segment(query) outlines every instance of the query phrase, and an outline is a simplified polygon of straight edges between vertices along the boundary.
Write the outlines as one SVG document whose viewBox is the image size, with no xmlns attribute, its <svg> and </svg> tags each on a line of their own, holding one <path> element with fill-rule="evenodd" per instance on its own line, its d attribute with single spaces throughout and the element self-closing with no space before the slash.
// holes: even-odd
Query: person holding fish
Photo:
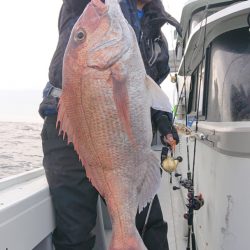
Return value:
<svg viewBox="0 0 250 250">
<path fill-rule="evenodd" d="M 49 81 L 44 90 L 44 98 L 39 108 L 39 112 L 44 119 L 44 126 L 41 134 L 44 156 L 43 163 L 55 210 L 56 228 L 53 233 L 53 241 L 56 250 L 89 250 L 94 248 L 95 236 L 91 233 L 96 221 L 96 206 L 99 193 L 105 199 L 112 221 L 113 232 L 110 250 L 168 250 L 167 231 L 167 223 L 164 221 L 158 197 L 156 193 L 161 179 L 159 160 L 151 149 L 152 133 L 151 117 L 154 125 L 161 133 L 170 147 L 174 147 L 178 142 L 178 135 L 172 124 L 171 113 L 171 106 L 167 97 L 157 85 L 167 76 L 169 69 L 159 69 L 160 62 L 157 58 L 147 65 L 147 56 L 138 45 L 142 44 L 142 38 L 153 11 L 161 22 L 150 28 L 160 31 L 162 24 L 173 21 L 164 10 L 161 0 L 145 1 L 123 0 L 104 0 L 64 0 L 59 17 L 59 37 L 58 44 L 49 68 Z M 149 217 L 142 242 L 140 237 L 149 211 Z M 150 116 L 150 107 L 154 108 Z M 152 205 L 149 209 L 149 201 Z"/>
</svg>

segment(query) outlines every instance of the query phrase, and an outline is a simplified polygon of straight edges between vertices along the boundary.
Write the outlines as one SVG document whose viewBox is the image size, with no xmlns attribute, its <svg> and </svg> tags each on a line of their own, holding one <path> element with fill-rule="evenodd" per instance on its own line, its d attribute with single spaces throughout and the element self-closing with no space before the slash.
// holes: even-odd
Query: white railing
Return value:
<svg viewBox="0 0 250 250">
<path fill-rule="evenodd" d="M 53 248 L 51 237 L 51 233 L 55 227 L 53 208 L 47 182 L 45 177 L 43 168 L 38 169 L 0 180 L 0 250 L 52 250 Z M 98 214 L 96 226 L 94 230 L 96 235 L 96 242 L 94 250 L 105 250 L 107 247 L 107 234 L 111 229 L 106 207 L 101 205 L 101 200 L 99 199 L 97 208 Z"/>
<path fill-rule="evenodd" d="M 52 204 L 46 179 L 44 175 L 44 170 L 42 168 L 31 171 L 12 177 L 0 180 L 0 250 L 30 250 L 36 247 L 41 242 L 48 237 L 55 227 Z M 52 244 L 50 243 L 51 247 L 46 249 L 47 250 L 52 249 Z M 49 245 L 47 240 L 45 245 Z"/>
</svg>

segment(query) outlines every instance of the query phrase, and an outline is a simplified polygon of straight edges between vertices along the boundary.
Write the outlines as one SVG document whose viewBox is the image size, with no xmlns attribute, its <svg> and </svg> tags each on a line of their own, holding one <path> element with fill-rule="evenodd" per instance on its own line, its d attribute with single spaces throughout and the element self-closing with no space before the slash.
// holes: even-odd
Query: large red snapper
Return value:
<svg viewBox="0 0 250 250">
<path fill-rule="evenodd" d="M 60 130 L 67 134 L 68 141 L 73 143 L 79 157 L 86 169 L 87 175 L 100 194 L 105 198 L 112 221 L 113 232 L 110 250 L 141 250 L 146 249 L 135 227 L 135 217 L 137 209 L 141 210 L 156 194 L 160 181 L 159 159 L 151 149 L 152 132 L 150 114 L 150 107 L 167 111 L 171 108 L 167 97 L 153 80 L 146 74 L 134 31 L 123 16 L 117 0 L 107 0 L 105 5 L 99 0 L 92 0 L 74 26 L 64 57 L 63 72 L 63 89 L 59 104 L 58 122 L 60 126 Z"/>
</svg>

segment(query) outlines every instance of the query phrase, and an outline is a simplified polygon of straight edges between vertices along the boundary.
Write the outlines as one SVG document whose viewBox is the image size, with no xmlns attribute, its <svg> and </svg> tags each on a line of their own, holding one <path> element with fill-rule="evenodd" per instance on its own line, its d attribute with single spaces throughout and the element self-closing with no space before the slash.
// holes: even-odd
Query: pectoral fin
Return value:
<svg viewBox="0 0 250 250">
<path fill-rule="evenodd" d="M 134 137 L 132 130 L 130 117 L 129 110 L 129 101 L 128 92 L 126 84 L 127 78 L 127 73 L 125 68 L 120 64 L 116 64 L 112 67 L 111 72 L 111 76 L 113 87 L 113 96 L 119 117 L 132 144 L 135 144 Z"/>
<path fill-rule="evenodd" d="M 145 79 L 145 83 L 148 89 L 149 95 L 151 96 L 152 104 L 151 102 L 151 107 L 155 109 L 168 112 L 172 112 L 172 105 L 171 105 L 168 97 L 163 91 L 155 82 L 152 78 L 147 75 L 146 75 Z"/>
</svg>

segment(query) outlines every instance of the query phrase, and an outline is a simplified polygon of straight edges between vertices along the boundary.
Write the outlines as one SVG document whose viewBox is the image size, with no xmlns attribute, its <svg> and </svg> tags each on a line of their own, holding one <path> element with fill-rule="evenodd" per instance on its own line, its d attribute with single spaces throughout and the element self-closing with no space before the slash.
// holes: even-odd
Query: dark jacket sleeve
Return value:
<svg viewBox="0 0 250 250">
<path fill-rule="evenodd" d="M 91 0 L 63 0 L 63 5 L 69 10 L 76 13 L 79 12 L 77 13 L 82 13 L 82 12 L 86 6 L 90 1 Z"/>
<path fill-rule="evenodd" d="M 144 6 L 143 10 L 146 12 L 150 13 L 151 17 L 149 18 L 152 18 L 152 16 L 156 16 L 157 18 L 154 19 L 154 23 L 158 23 L 158 27 L 162 27 L 166 22 L 175 27 L 179 35 L 182 36 L 182 29 L 180 23 L 173 17 L 168 13 L 165 10 L 161 0 L 153 0 Z"/>
<path fill-rule="evenodd" d="M 166 136 L 168 134 L 172 134 L 174 139 L 175 139 L 177 144 L 179 143 L 179 137 L 175 127 L 174 128 L 173 121 L 173 117 L 172 113 L 156 110 L 152 108 L 151 110 L 151 114 L 152 126 L 155 131 L 158 130 L 162 136 Z"/>
<path fill-rule="evenodd" d="M 167 23 L 168 23 L 175 27 L 177 32 L 181 38 L 182 36 L 182 29 L 180 23 L 173 17 L 168 13 L 165 11 L 165 14 L 167 19 Z"/>
<path fill-rule="evenodd" d="M 58 28 L 59 34 L 57 46 L 51 61 L 49 68 L 49 83 L 55 87 L 62 88 L 62 74 L 63 58 L 66 47 L 73 27 L 75 23 L 83 11 L 86 6 L 91 0 L 64 0 L 60 12 L 58 22 Z M 39 113 L 43 119 L 47 115 L 57 114 L 57 110 L 58 98 L 49 95 L 45 95 L 39 107 Z"/>
<path fill-rule="evenodd" d="M 62 70 L 63 58 L 64 54 L 70 35 L 72 29 L 75 23 L 83 11 L 86 6 L 90 1 L 91 0 L 63 0 L 63 2 L 59 16 L 58 24 L 59 36 L 57 46 L 51 61 L 49 68 L 49 79 L 50 83 L 56 87 L 61 88 L 62 86 Z"/>
</svg>

